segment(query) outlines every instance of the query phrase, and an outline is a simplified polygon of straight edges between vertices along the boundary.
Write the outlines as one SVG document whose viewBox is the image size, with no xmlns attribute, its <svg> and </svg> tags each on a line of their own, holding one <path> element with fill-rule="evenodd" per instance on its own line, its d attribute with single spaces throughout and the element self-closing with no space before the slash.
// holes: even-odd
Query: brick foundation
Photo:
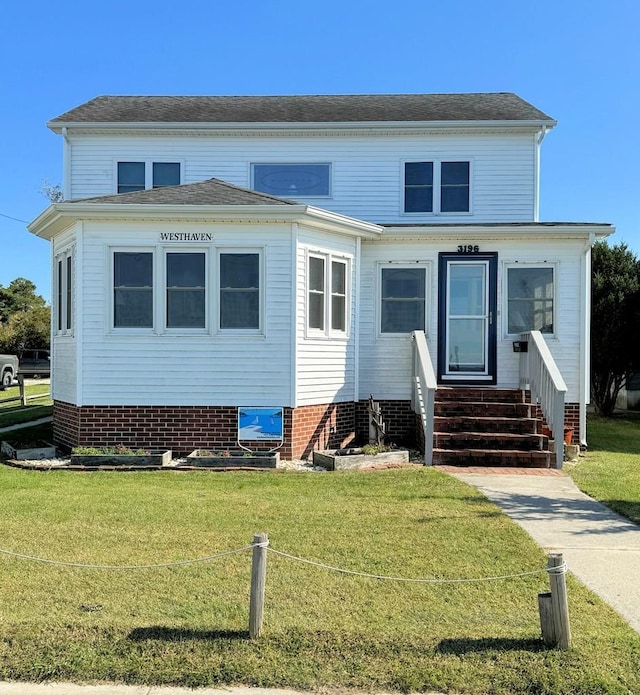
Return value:
<svg viewBox="0 0 640 695">
<path fill-rule="evenodd" d="M 233 406 L 78 406 L 59 401 L 54 401 L 54 442 L 62 448 L 69 449 L 74 446 L 111 446 L 118 445 L 156 449 L 171 449 L 174 455 L 183 456 L 198 448 L 206 448 L 220 450 L 237 448 L 237 408 Z M 284 409 L 284 442 L 279 451 L 283 459 L 297 459 L 308 458 L 313 450 L 338 448 L 368 441 L 367 401 L 306 406 Z M 408 401 L 381 401 L 382 414 L 390 440 L 397 444 L 416 443 L 416 418 Z M 254 450 L 268 450 L 279 446 L 279 441 L 263 441 L 251 445 Z"/>
</svg>

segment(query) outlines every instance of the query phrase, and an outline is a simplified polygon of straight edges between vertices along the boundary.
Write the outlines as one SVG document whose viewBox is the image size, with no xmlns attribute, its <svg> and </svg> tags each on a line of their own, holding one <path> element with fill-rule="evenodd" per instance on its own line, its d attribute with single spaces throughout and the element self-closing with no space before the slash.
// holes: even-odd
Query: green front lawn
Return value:
<svg viewBox="0 0 640 695">
<path fill-rule="evenodd" d="M 20 394 L 18 385 L 0 392 L 0 428 L 31 421 L 52 415 L 52 401 L 50 397 L 45 397 L 27 401 L 27 405 L 23 407 L 18 399 L 7 403 L 8 399 L 18 398 Z M 50 392 L 50 385 L 46 383 L 35 383 L 26 386 L 26 395 L 32 397 L 38 395 L 44 396 Z"/>
<path fill-rule="evenodd" d="M 107 571 L 59 567 L 0 554 L 0 680 L 112 681 L 144 684 L 241 684 L 299 688 L 419 691 L 430 690 L 463 693 L 566 695 L 640 692 L 640 638 L 607 606 L 568 577 L 574 648 L 566 653 L 541 647 L 536 595 L 549 587 L 545 574 L 494 582 L 455 584 L 412 584 L 347 576 L 268 553 L 264 636 L 254 642 L 247 638 L 251 555 L 247 551 L 210 562 L 168 569 Z M 35 472 L 0 467 L 0 547 L 23 554 L 90 564 L 150 564 L 205 556 L 247 545 L 256 531 L 267 531 L 273 549 L 352 570 L 404 577 L 477 578 L 545 568 L 545 555 L 524 532 L 472 488 L 435 470 L 422 468 L 371 473 L 245 473 L 165 472 L 111 473 Z"/>
<path fill-rule="evenodd" d="M 609 419 L 593 415 L 588 419 L 588 436 L 589 450 L 587 456 L 581 459 L 577 465 L 566 468 L 581 490 L 640 525 L 640 413 L 627 412 Z"/>
</svg>

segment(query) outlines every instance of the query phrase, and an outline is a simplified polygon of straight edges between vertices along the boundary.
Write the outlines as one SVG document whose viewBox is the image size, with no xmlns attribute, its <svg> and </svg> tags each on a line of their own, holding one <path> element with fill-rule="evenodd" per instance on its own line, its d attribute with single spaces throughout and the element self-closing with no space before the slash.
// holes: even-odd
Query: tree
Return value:
<svg viewBox="0 0 640 695">
<path fill-rule="evenodd" d="M 640 262 L 624 243 L 611 247 L 605 241 L 594 244 L 592 258 L 591 372 L 593 401 L 597 411 L 606 416 L 612 416 L 619 392 L 625 386 L 632 375 L 640 371 Z"/>
<path fill-rule="evenodd" d="M 44 179 L 40 191 L 41 189 L 42 194 L 49 199 L 51 203 L 62 202 L 64 199 L 62 188 L 60 184 L 54 184 L 50 183 L 47 179 Z"/>
<path fill-rule="evenodd" d="M 16 278 L 6 287 L 0 285 L 0 325 L 5 324 L 14 313 L 26 311 L 33 308 L 42 308 L 46 306 L 46 301 L 42 296 L 36 294 L 36 287 L 33 282 L 24 278 Z"/>
<path fill-rule="evenodd" d="M 50 342 L 50 307 L 46 306 L 29 307 L 25 310 L 14 312 L 5 323 L 0 324 L 0 353 L 19 354 L 26 348 L 49 348 Z"/>
</svg>

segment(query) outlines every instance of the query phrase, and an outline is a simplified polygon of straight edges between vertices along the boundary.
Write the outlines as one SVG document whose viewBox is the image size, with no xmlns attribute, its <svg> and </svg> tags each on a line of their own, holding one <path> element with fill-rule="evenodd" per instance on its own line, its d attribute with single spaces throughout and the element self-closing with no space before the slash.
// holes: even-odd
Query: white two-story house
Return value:
<svg viewBox="0 0 640 695">
<path fill-rule="evenodd" d="M 234 448 L 237 444 L 239 410 L 263 407 L 282 414 L 282 436 L 253 443 L 258 448 L 280 448 L 283 458 L 307 457 L 314 448 L 333 447 L 366 435 L 368 396 L 380 402 L 391 440 L 429 442 L 433 428 L 432 392 L 470 389 L 480 401 L 489 390 L 528 388 L 532 379 L 546 419 L 558 423 L 558 407 L 548 404 L 546 379 L 562 391 L 562 417 L 575 428 L 574 441 L 586 442 L 585 410 L 589 392 L 590 245 L 614 231 L 608 224 L 539 221 L 540 148 L 554 120 L 512 93 L 483 94 L 229 97 L 100 96 L 48 122 L 62 140 L 64 202 L 52 204 L 28 227 L 32 233 L 51 240 L 53 279 L 52 386 L 55 440 L 60 446 L 121 444 L 189 451 L 195 448 Z"/>
</svg>

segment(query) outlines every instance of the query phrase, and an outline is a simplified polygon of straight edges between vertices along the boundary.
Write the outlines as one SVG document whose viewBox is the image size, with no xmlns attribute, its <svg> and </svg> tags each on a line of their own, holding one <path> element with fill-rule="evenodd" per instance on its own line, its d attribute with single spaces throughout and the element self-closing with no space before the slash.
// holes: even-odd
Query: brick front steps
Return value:
<svg viewBox="0 0 640 695">
<path fill-rule="evenodd" d="M 541 422 L 535 418 L 536 406 L 526 403 L 522 391 L 516 389 L 466 388 L 441 387 L 436 390 L 433 465 L 550 468 L 551 460 L 547 437 L 541 434 Z"/>
</svg>

